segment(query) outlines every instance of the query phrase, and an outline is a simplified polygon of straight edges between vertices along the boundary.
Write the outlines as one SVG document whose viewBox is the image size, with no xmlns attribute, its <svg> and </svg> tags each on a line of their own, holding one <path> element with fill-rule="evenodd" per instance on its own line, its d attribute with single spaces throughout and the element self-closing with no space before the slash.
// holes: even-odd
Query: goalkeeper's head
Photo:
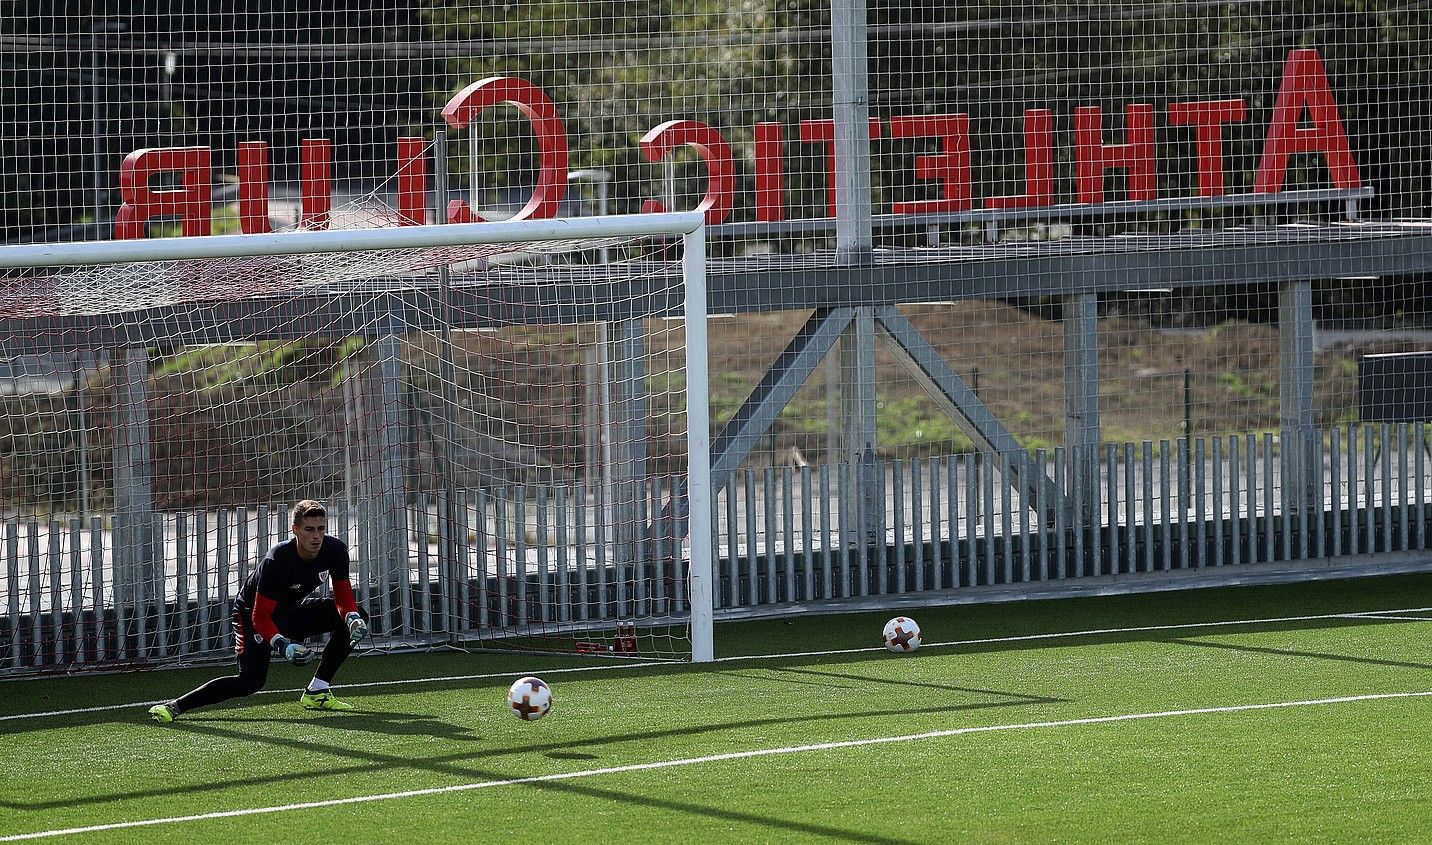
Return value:
<svg viewBox="0 0 1432 845">
<path fill-rule="evenodd" d="M 326 508 L 322 503 L 316 500 L 307 499 L 297 502 L 291 509 L 291 525 L 298 526 L 305 519 L 315 517 L 326 518 Z"/>
<path fill-rule="evenodd" d="M 295 504 L 291 510 L 292 532 L 296 538 L 299 555 L 305 560 L 311 560 L 319 553 L 326 535 L 326 510 L 323 504 L 315 500 L 304 499 Z"/>
</svg>

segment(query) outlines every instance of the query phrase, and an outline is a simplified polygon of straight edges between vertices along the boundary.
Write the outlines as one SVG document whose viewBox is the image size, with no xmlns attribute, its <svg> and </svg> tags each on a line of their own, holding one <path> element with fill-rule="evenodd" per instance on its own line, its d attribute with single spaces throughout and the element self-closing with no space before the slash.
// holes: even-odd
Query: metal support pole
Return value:
<svg viewBox="0 0 1432 845">
<path fill-rule="evenodd" d="M 1082 502 L 1082 513 L 1075 518 L 1085 519 L 1098 512 L 1098 448 L 1100 440 L 1097 294 L 1086 293 L 1065 297 L 1063 318 L 1065 358 L 1066 444 L 1070 455 L 1068 480 L 1070 499 Z M 1072 495 L 1076 487 L 1083 493 L 1077 498 Z"/>
<path fill-rule="evenodd" d="M 849 464 L 855 488 L 843 503 L 841 524 L 846 542 L 861 545 L 874 539 L 883 520 L 884 508 L 876 478 L 877 467 L 876 456 L 877 438 L 875 364 L 874 346 L 875 340 L 874 307 L 857 308 L 854 318 L 841 337 L 840 356 L 842 379 L 842 462 Z"/>
<path fill-rule="evenodd" d="M 120 423 L 116 429 L 117 441 L 115 452 L 115 584 L 116 602 L 125 606 L 131 615 L 142 610 L 133 606 L 138 585 L 152 583 L 154 510 L 151 462 L 152 455 L 147 402 L 148 350 L 141 346 L 124 348 L 116 357 L 119 368 L 115 382 L 116 402 L 120 412 Z"/>
<path fill-rule="evenodd" d="M 102 86 L 100 35 L 124 33 L 128 26 L 122 21 L 102 19 L 93 24 L 89 30 L 90 43 L 91 97 L 90 105 L 93 139 L 93 173 L 94 221 L 97 226 L 103 222 L 108 205 L 108 186 L 104 178 L 106 171 L 103 160 L 105 151 L 104 138 L 108 117 L 105 112 L 108 104 Z"/>
<path fill-rule="evenodd" d="M 600 523 L 602 532 L 611 526 L 612 478 L 612 421 L 610 324 L 604 320 L 593 324 L 593 340 L 587 352 L 584 407 L 586 482 L 600 485 L 604 510 Z M 595 187 L 595 215 L 604 217 L 608 214 L 609 188 L 613 173 L 604 169 L 586 169 L 569 172 L 568 182 L 589 182 Z M 610 262 L 610 247 L 602 246 L 599 251 L 600 264 Z M 604 533 L 602 541 L 610 544 L 612 537 Z"/>
<path fill-rule="evenodd" d="M 87 396 L 85 387 L 94 353 L 88 349 L 74 352 L 72 375 L 72 393 L 74 405 L 73 424 L 73 439 L 76 456 L 77 496 L 76 500 L 79 516 L 86 522 L 90 513 L 90 503 L 88 487 L 89 465 L 88 423 L 86 409 Z"/>
<path fill-rule="evenodd" d="M 824 464 L 838 463 L 840 435 L 840 387 L 841 383 L 838 350 L 840 340 L 836 340 L 836 349 L 827 353 L 825 359 L 826 425 L 826 450 Z"/>
<path fill-rule="evenodd" d="M 439 533 L 440 549 L 438 564 L 440 589 L 444 595 L 443 610 L 447 617 L 445 628 L 450 643 L 459 639 L 456 622 L 461 618 L 461 610 L 456 603 L 461 590 L 457 581 L 462 569 L 459 564 L 458 517 L 456 509 L 458 492 L 457 473 L 454 456 L 458 438 L 455 354 L 451 327 L 455 321 L 450 286 L 450 267 L 444 263 L 438 270 L 439 296 L 441 413 L 439 442 L 437 455 L 443 494 Z M 447 132 L 440 129 L 435 132 L 434 154 L 435 198 L 438 224 L 447 224 Z M 425 538 L 419 536 L 418 542 L 425 543 Z"/>
<path fill-rule="evenodd" d="M 1311 282 L 1306 281 L 1280 283 L 1279 292 L 1280 387 L 1280 426 L 1284 440 L 1280 455 L 1283 472 L 1285 506 L 1297 509 L 1317 507 L 1321 486 L 1313 467 L 1307 466 L 1308 442 L 1314 429 L 1314 331 Z"/>
<path fill-rule="evenodd" d="M 636 319 L 616 323 L 617 335 L 610 343 L 613 378 L 612 462 L 609 470 L 612 474 L 613 554 L 615 562 L 624 565 L 636 559 L 636 544 L 644 527 L 640 523 L 640 485 L 647 475 L 647 411 L 644 320 Z"/>
<path fill-rule="evenodd" d="M 370 418 L 363 427 L 366 436 L 365 455 L 370 547 L 361 553 L 369 561 L 378 583 L 380 612 L 387 619 L 389 611 L 405 606 L 407 601 L 408 561 L 405 512 L 406 504 L 405 476 L 406 432 L 404 427 L 401 346 L 396 327 L 384 325 L 370 353 L 377 359 L 366 373 L 364 406 Z M 407 631 L 392 631 L 398 634 L 412 633 Z"/>
<path fill-rule="evenodd" d="M 102 90 L 101 85 L 99 40 L 100 26 L 96 25 L 90 31 L 91 97 L 90 105 L 92 121 L 93 147 L 93 186 L 94 220 L 97 226 L 103 219 L 103 210 L 105 206 L 105 187 L 102 182 L 103 166 L 102 137 L 103 139 Z"/>
<path fill-rule="evenodd" d="M 865 265 L 871 263 L 873 247 L 871 219 L 869 113 L 867 42 L 867 8 L 865 0 L 834 0 L 831 9 L 831 39 L 834 127 L 835 189 L 837 198 L 837 263 L 845 265 Z"/>
<path fill-rule="evenodd" d="M 710 469 L 710 437 L 704 228 L 699 228 L 683 238 L 683 271 L 685 287 L 686 377 L 690 567 L 689 584 L 693 662 L 710 662 L 714 659 L 713 636 L 714 594 L 713 499 Z"/>
<path fill-rule="evenodd" d="M 871 208 L 867 33 L 867 6 L 865 0 L 834 0 L 831 9 L 831 38 L 833 105 L 836 212 L 836 263 L 845 266 L 869 265 L 873 259 L 872 212 Z M 876 482 L 876 444 L 875 338 L 873 308 L 862 307 L 840 341 L 841 459 L 850 465 L 853 491 L 848 492 L 841 504 L 842 535 L 846 542 L 863 544 L 874 539 L 884 511 L 883 497 Z"/>
</svg>

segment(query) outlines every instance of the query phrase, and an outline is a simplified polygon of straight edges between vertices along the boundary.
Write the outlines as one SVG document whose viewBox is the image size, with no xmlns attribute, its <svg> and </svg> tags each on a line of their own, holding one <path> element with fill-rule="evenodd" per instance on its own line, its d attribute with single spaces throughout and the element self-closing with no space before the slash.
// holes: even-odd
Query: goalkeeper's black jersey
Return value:
<svg viewBox="0 0 1432 845">
<path fill-rule="evenodd" d="M 245 580 L 240 600 L 244 607 L 253 609 L 257 592 L 275 600 L 277 610 L 293 606 L 315 591 L 326 577 L 332 581 L 348 581 L 350 577 L 348 548 L 344 542 L 332 536 L 326 536 L 318 553 L 312 561 L 303 561 L 298 554 L 296 538 L 274 546 Z"/>
</svg>

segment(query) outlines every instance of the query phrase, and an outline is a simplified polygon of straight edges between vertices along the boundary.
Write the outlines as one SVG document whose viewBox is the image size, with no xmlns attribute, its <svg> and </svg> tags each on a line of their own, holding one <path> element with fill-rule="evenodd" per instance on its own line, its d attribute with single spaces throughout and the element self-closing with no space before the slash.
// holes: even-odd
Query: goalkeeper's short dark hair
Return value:
<svg viewBox="0 0 1432 845">
<path fill-rule="evenodd" d="M 291 508 L 291 525 L 298 525 L 303 519 L 315 517 L 326 517 L 326 511 L 325 506 L 317 500 L 306 499 L 298 502 Z"/>
</svg>

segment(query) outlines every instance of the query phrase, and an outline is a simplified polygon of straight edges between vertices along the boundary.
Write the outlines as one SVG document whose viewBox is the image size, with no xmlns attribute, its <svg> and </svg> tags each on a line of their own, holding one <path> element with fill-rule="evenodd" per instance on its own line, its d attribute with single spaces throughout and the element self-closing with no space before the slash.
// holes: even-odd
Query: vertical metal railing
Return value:
<svg viewBox="0 0 1432 845">
<path fill-rule="evenodd" d="M 862 598 L 873 606 L 890 597 L 1085 577 L 1154 577 L 1173 570 L 1332 558 L 1373 562 L 1383 555 L 1427 551 L 1432 511 L 1432 461 L 1426 424 L 1338 426 L 1296 441 L 1286 432 L 1101 446 L 1097 487 L 1071 489 L 1062 509 L 1009 486 L 1012 456 L 971 454 L 884 461 L 875 468 L 872 514 L 853 514 L 870 536 L 841 530 L 839 501 L 854 480 L 849 465 L 741 469 L 713 501 L 718 609 L 779 608 L 822 600 Z M 618 560 L 605 544 L 607 507 L 600 487 L 575 482 L 460 491 L 456 511 L 458 561 L 442 565 L 430 544 L 443 502 L 436 494 L 416 495 L 408 504 L 406 559 L 379 559 L 361 499 L 333 511 L 333 531 L 351 544 L 358 597 L 375 615 L 375 633 L 394 642 L 423 642 L 503 628 L 679 616 L 687 608 L 679 539 L 684 525 L 656 522 L 631 561 Z M 229 603 L 262 553 L 284 537 L 284 506 L 262 502 L 253 506 L 155 515 L 151 559 L 145 567 L 116 567 L 111 526 L 102 516 L 9 520 L 0 523 L 0 672 L 113 662 L 156 661 L 228 651 Z M 1320 474 L 1321 507 L 1295 503 L 1281 464 L 1291 449 Z M 633 510 L 654 516 L 683 491 L 680 478 L 649 478 Z M 1056 480 L 1083 460 L 1077 449 L 1036 450 L 1034 462 Z"/>
</svg>

